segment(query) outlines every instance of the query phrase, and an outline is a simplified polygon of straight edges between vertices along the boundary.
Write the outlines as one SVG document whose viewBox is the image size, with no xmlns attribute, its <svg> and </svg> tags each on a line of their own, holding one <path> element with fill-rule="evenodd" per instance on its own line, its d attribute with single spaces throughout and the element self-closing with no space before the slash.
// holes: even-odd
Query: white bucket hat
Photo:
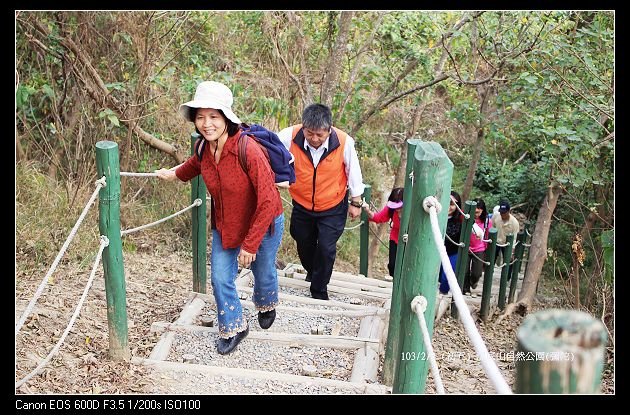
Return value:
<svg viewBox="0 0 630 415">
<path fill-rule="evenodd" d="M 209 108 L 221 110 L 229 120 L 237 124 L 241 124 L 240 120 L 231 109 L 233 102 L 233 97 L 232 93 L 228 87 L 221 83 L 212 81 L 205 81 L 198 84 L 193 100 L 180 105 L 179 110 L 186 120 L 194 122 L 191 116 L 190 108 Z"/>
</svg>

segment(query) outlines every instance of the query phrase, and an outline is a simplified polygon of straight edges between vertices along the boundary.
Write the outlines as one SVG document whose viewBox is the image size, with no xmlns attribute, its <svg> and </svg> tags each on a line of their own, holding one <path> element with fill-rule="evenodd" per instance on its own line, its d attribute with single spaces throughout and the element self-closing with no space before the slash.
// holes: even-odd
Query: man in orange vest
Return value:
<svg viewBox="0 0 630 415">
<path fill-rule="evenodd" d="M 336 255 L 336 244 L 344 229 L 347 214 L 354 220 L 360 215 L 364 186 L 358 158 L 354 145 L 354 139 L 342 131 L 332 126 L 332 112 L 327 106 L 320 104 L 312 104 L 303 109 L 302 124 L 287 127 L 278 133 L 279 138 L 295 158 L 296 182 L 289 187 L 293 206 L 290 224 L 290 234 L 295 239 L 300 260 L 307 273 L 306 280 L 311 282 L 310 290 L 313 298 L 328 300 L 327 286 L 330 280 Z"/>
</svg>

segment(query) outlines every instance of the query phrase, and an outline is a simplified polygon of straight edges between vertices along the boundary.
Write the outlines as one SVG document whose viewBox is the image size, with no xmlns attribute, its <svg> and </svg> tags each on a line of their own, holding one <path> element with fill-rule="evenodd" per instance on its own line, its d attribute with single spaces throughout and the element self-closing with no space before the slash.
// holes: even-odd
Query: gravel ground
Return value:
<svg viewBox="0 0 630 415">
<path fill-rule="evenodd" d="M 167 361 L 183 362 L 182 354 L 193 354 L 197 357 L 195 363 L 216 366 L 235 368 L 241 368 L 291 374 L 302 375 L 302 366 L 311 365 L 317 369 L 317 376 L 346 381 L 349 379 L 353 366 L 355 350 L 333 349 L 314 346 L 297 346 L 282 345 L 267 341 L 257 341 L 245 339 L 239 344 L 235 351 L 227 355 L 221 355 L 216 351 L 217 333 L 202 332 L 204 333 L 178 333 L 175 337 Z"/>
<path fill-rule="evenodd" d="M 264 331 L 303 334 L 311 334 L 311 329 L 319 325 L 323 326 L 324 330 L 322 334 L 331 335 L 332 331 L 336 324 L 340 326 L 340 336 L 350 336 L 357 337 L 362 317 L 349 317 L 325 315 L 321 316 L 293 313 L 282 310 L 278 310 L 273 325 Z M 250 325 L 250 330 L 262 331 L 258 323 L 256 310 L 244 308 L 243 312 Z M 216 305 L 208 302 L 202 311 L 201 315 L 211 316 L 214 321 L 214 326 L 218 328 L 218 322 L 216 316 Z M 196 324 L 200 324 L 198 318 Z"/>
<path fill-rule="evenodd" d="M 380 299 L 373 299 L 369 298 L 355 297 L 341 293 L 337 293 L 329 291 L 329 299 L 347 303 L 351 303 L 350 299 L 356 299 L 360 301 L 360 305 L 372 306 L 377 307 L 382 307 L 385 301 Z M 310 297 L 310 291 L 306 288 L 303 289 L 292 287 L 281 286 L 280 287 L 280 292 L 293 295 L 299 296 Z M 282 302 L 284 305 L 289 305 L 283 302 Z M 311 307 L 310 303 L 307 307 Z"/>
<path fill-rule="evenodd" d="M 187 394 L 192 393 L 204 395 L 219 394 L 239 394 L 282 395 L 345 394 L 355 393 L 354 389 L 319 385 L 308 383 L 291 383 L 284 381 L 236 378 L 229 376 L 188 372 L 184 374 L 173 371 L 169 371 L 158 374 L 162 384 L 161 388 L 155 390 L 155 393 L 180 394 Z"/>
</svg>

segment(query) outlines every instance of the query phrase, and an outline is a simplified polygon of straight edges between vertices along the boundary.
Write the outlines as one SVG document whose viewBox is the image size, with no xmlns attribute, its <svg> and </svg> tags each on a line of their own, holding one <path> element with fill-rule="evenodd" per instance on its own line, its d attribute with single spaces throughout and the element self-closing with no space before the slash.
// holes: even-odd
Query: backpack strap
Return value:
<svg viewBox="0 0 630 415">
<path fill-rule="evenodd" d="M 198 159 L 198 161 L 201 161 L 205 147 L 206 141 L 201 135 L 200 137 L 196 139 L 194 146 L 194 152 L 196 155 Z"/>
<path fill-rule="evenodd" d="M 270 164 L 270 157 L 268 151 L 264 145 L 259 145 L 255 136 L 249 136 L 245 133 L 242 133 L 239 137 L 237 142 L 239 163 L 241 167 L 246 174 L 248 173 L 247 162 L 247 157 L 246 152 L 249 138 L 253 139 L 253 142 L 257 144 L 266 158 Z"/>
<path fill-rule="evenodd" d="M 241 134 L 237 142 L 238 150 L 238 159 L 242 169 L 247 174 L 248 171 L 247 166 L 247 160 L 246 151 L 248 142 L 248 138 L 246 134 Z"/>
</svg>

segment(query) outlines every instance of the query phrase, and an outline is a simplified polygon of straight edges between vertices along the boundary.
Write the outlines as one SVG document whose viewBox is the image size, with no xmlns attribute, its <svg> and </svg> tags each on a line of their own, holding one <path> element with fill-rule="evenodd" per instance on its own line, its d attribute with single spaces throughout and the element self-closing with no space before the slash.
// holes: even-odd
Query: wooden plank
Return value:
<svg viewBox="0 0 630 415">
<path fill-rule="evenodd" d="M 378 339 L 344 336 L 316 335 L 289 333 L 250 330 L 247 338 L 272 342 L 285 345 L 291 345 L 295 344 L 309 346 L 316 346 L 337 349 L 350 349 L 365 348 L 378 349 Z M 205 332 L 214 333 L 218 332 L 218 328 L 193 325 L 188 325 L 163 322 L 154 322 L 151 327 L 151 331 L 156 332 L 160 332 L 165 331 L 186 333 L 197 332 Z"/>
<path fill-rule="evenodd" d="M 193 293 L 184 307 L 175 323 L 184 325 L 192 323 L 197 315 L 199 315 L 205 304 L 202 298 L 205 294 Z M 169 353 L 174 337 L 173 333 L 164 333 L 152 351 L 149 358 L 155 360 L 165 360 Z"/>
<path fill-rule="evenodd" d="M 360 274 L 356 275 L 348 273 L 336 271 L 333 270 L 331 277 L 331 281 L 335 280 L 353 282 L 363 284 L 378 286 L 382 286 L 383 284 L 387 287 L 391 287 L 393 284 L 392 282 L 378 279 L 374 278 L 368 278 Z M 295 272 L 296 273 L 305 274 L 306 271 L 298 264 L 287 264 L 284 270 L 279 270 L 278 275 L 285 275 L 285 273 Z"/>
<path fill-rule="evenodd" d="M 358 310 L 339 310 L 321 309 L 301 307 L 295 307 L 280 305 L 276 307 L 276 311 L 281 311 L 293 313 L 313 315 L 322 316 L 320 315 L 350 317 L 362 317 L 370 315 L 375 315 L 384 316 L 388 314 L 388 310 L 374 307 L 372 309 Z M 255 304 L 249 300 L 241 300 L 242 306 L 248 309 L 255 310 Z M 216 304 L 216 302 L 213 296 L 208 296 L 205 302 Z"/>
<path fill-rule="evenodd" d="M 350 379 L 351 382 L 377 382 L 377 378 L 379 362 L 379 352 L 373 348 L 369 348 L 365 347 L 357 350 L 354 361 Z M 375 316 L 369 316 L 362 319 L 361 325 L 359 330 L 358 337 L 371 338 L 379 342 L 380 346 L 380 339 L 382 332 L 382 320 Z"/>
<path fill-rule="evenodd" d="M 334 300 L 322 300 L 309 297 L 300 296 L 284 293 L 279 293 L 279 299 L 289 301 L 305 304 L 322 305 L 332 307 L 338 307 L 347 309 L 362 310 L 372 310 L 374 311 L 382 309 L 380 307 L 350 304 L 345 302 Z M 207 294 L 193 293 L 189 296 L 192 297 L 197 296 L 207 301 L 214 297 Z M 246 293 L 253 294 L 253 287 L 239 287 L 238 290 Z"/>
<path fill-rule="evenodd" d="M 373 292 L 365 291 L 358 289 L 347 288 L 329 284 L 328 287 L 328 292 L 332 292 L 346 294 L 358 297 L 383 299 L 384 300 L 391 297 L 390 293 Z M 302 288 L 308 289 L 310 286 L 310 282 L 303 281 L 293 278 L 282 277 L 278 277 L 280 285 L 289 287 Z"/>
<path fill-rule="evenodd" d="M 332 286 L 349 288 L 357 290 L 363 292 L 376 292 L 388 294 L 391 297 L 391 287 L 380 287 L 373 285 L 365 284 L 358 282 L 353 282 L 343 281 L 331 279 L 327 287 L 332 287 Z M 298 273 L 293 273 L 293 277 L 287 277 L 278 275 L 279 281 L 295 280 L 304 281 L 305 283 L 306 274 Z M 369 278 L 363 278 L 366 280 Z"/>
<path fill-rule="evenodd" d="M 355 383 L 332 379 L 317 377 L 310 377 L 290 374 L 239 368 L 231 368 L 196 364 L 162 361 L 132 357 L 132 363 L 145 365 L 162 372 L 171 371 L 201 373 L 217 376 L 227 376 L 244 379 L 243 378 L 262 380 L 274 380 L 287 383 L 309 384 L 333 387 L 347 390 L 351 393 L 362 394 L 384 394 L 389 393 L 389 388 L 385 386 L 377 384 Z"/>
</svg>

